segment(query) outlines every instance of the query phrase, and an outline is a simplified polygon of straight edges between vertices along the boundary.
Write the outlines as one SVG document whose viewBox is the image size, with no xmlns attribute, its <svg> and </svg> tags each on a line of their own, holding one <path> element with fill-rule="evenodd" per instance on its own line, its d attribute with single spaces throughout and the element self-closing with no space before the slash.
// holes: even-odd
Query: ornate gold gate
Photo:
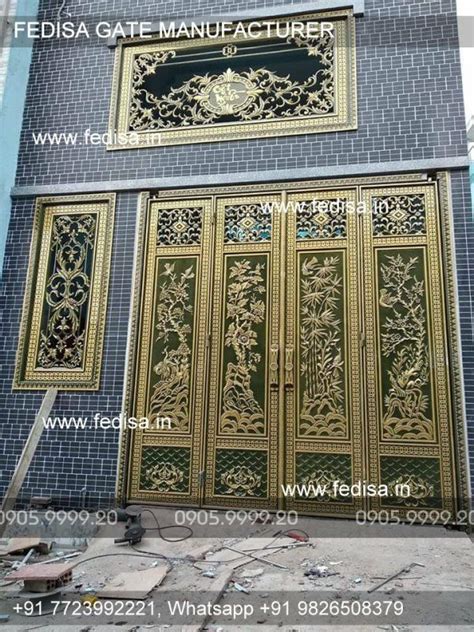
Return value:
<svg viewBox="0 0 474 632">
<path fill-rule="evenodd" d="M 251 190 L 246 194 L 209 190 L 197 191 L 195 197 L 149 199 L 142 224 L 142 253 L 137 292 L 135 346 L 130 374 L 128 413 L 148 419 L 154 427 L 132 431 L 123 453 L 129 460 L 126 498 L 136 501 L 233 507 L 292 508 L 315 514 L 352 515 L 359 509 L 396 510 L 403 516 L 408 509 L 456 509 L 457 485 L 450 363 L 442 261 L 440 213 L 436 183 L 367 186 L 354 179 L 338 186 L 282 185 L 269 193 Z"/>
</svg>

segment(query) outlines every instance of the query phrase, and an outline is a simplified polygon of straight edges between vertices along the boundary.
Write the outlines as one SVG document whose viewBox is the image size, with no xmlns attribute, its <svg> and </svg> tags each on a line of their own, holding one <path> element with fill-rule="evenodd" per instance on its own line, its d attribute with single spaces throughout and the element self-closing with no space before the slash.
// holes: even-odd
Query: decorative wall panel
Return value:
<svg viewBox="0 0 474 632">
<path fill-rule="evenodd" d="M 246 38 L 238 31 L 221 37 L 182 39 L 160 41 L 120 40 L 117 52 L 110 124 L 111 139 L 110 149 L 203 142 L 355 129 L 357 124 L 355 69 L 354 18 L 349 11 L 338 11 L 333 13 L 298 16 L 291 19 L 312 24 L 309 34 L 298 34 L 288 27 L 290 19 L 273 20 L 275 27 L 259 31 L 260 37 Z M 333 28 L 319 31 L 317 27 L 323 21 Z"/>
<path fill-rule="evenodd" d="M 37 200 L 33 240 L 19 343 L 14 388 L 42 389 L 51 386 L 66 389 L 96 390 L 99 386 L 102 349 L 107 303 L 107 292 L 112 242 L 115 197 L 108 195 L 43 198 Z"/>
</svg>

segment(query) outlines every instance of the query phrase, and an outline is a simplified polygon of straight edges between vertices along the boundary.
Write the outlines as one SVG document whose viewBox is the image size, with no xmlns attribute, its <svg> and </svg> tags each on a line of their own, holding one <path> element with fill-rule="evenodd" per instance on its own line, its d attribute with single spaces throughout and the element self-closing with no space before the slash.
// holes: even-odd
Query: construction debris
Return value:
<svg viewBox="0 0 474 632">
<path fill-rule="evenodd" d="M 234 581 L 233 584 L 234 588 L 238 591 L 246 594 L 250 594 L 250 593 L 245 587 L 238 583 Z"/>
<path fill-rule="evenodd" d="M 50 496 L 33 496 L 30 501 L 30 508 L 33 509 L 44 509 L 48 507 L 52 502 L 52 497 Z"/>
<path fill-rule="evenodd" d="M 329 571 L 329 567 L 322 565 L 318 565 L 313 567 L 306 571 L 305 571 L 304 575 L 312 578 L 319 577 L 327 577 L 340 574 L 334 571 Z"/>
<path fill-rule="evenodd" d="M 248 552 L 244 552 L 244 555 L 251 559 L 252 560 L 258 560 L 258 561 L 262 560 L 263 562 L 284 570 L 288 570 L 288 568 L 282 565 L 277 563 L 270 560 L 264 559 L 260 556 L 254 555 Z M 230 547 L 228 546 L 223 547 L 235 553 L 241 553 L 240 549 Z"/>
<path fill-rule="evenodd" d="M 220 550 L 208 554 L 203 562 L 199 562 L 195 565 L 199 568 L 202 563 L 214 563 L 224 564 L 231 569 L 235 569 L 247 564 L 255 560 L 262 561 L 268 556 L 279 551 L 281 547 L 268 548 L 275 543 L 275 538 L 261 538 L 255 539 L 251 538 L 234 544 L 231 546 L 225 544 L 221 546 Z M 278 541 L 283 545 L 294 542 L 289 538 L 282 538 Z"/>
<path fill-rule="evenodd" d="M 33 565 L 25 566 L 8 575 L 7 579 L 16 581 L 23 580 L 24 584 L 24 589 L 29 592 L 40 593 L 47 593 L 68 584 L 72 581 L 72 574 L 73 564 L 52 564 L 48 566 L 35 564 Z"/>
<path fill-rule="evenodd" d="M 104 588 L 97 592 L 98 597 L 110 599 L 145 599 L 152 589 L 160 585 L 168 573 L 169 569 L 165 564 L 140 571 L 122 573 L 118 575 L 107 584 Z"/>
<path fill-rule="evenodd" d="M 26 554 L 31 548 L 41 554 L 47 554 L 50 550 L 51 544 L 40 540 L 40 538 L 28 538 L 12 538 L 7 548 L 0 552 L 1 556 L 10 555 L 15 555 Z"/>
<path fill-rule="evenodd" d="M 76 551 L 66 554 L 57 555 L 57 556 L 50 559 L 45 560 L 38 562 L 33 563 L 35 564 L 49 564 L 54 563 L 59 561 L 68 560 L 76 557 L 82 554 L 81 553 L 80 551 Z"/>
<path fill-rule="evenodd" d="M 368 593 L 372 593 L 385 585 L 389 582 L 406 573 L 410 572 L 411 569 L 416 566 L 420 567 L 424 567 L 426 565 L 416 562 L 412 562 L 411 564 L 403 568 L 399 571 L 393 574 L 376 585 L 368 590 Z"/>
<path fill-rule="evenodd" d="M 248 569 L 241 573 L 241 577 L 246 578 L 254 578 L 258 577 L 264 573 L 264 571 L 261 567 L 256 569 Z"/>
<path fill-rule="evenodd" d="M 302 532 L 290 531 L 286 533 L 286 536 L 291 538 L 299 542 L 308 542 L 309 538 L 307 534 Z"/>
<path fill-rule="evenodd" d="M 129 546 L 114 545 L 113 539 L 117 532 L 110 532 L 89 542 L 87 556 L 78 550 L 65 553 L 57 551 L 38 562 L 35 549 L 27 547 L 38 542 L 23 541 L 18 546 L 27 548 L 26 556 L 14 558 L 3 558 L 4 565 L 23 565 L 8 576 L 3 570 L 4 594 L 9 599 L 40 600 L 43 615 L 48 615 L 52 612 L 48 599 L 70 599 L 93 605 L 97 599 L 120 599 L 158 600 L 168 592 L 182 595 L 183 601 L 197 597 L 196 593 L 201 592 L 215 605 L 221 600 L 226 607 L 231 601 L 239 601 L 250 606 L 254 600 L 273 599 L 272 591 L 308 592 L 312 582 L 326 589 L 332 585 L 339 595 L 352 590 L 355 594 L 374 581 L 381 581 L 370 592 L 393 580 L 409 570 L 414 564 L 386 578 L 387 563 L 363 565 L 359 551 L 353 556 L 344 542 L 332 544 L 331 540 L 319 541 L 317 549 L 313 549 L 315 542 L 292 537 L 286 532 L 276 532 L 263 527 L 258 534 L 244 539 L 193 538 L 184 543 L 166 541 L 146 535 L 147 541 L 142 551 Z M 187 632 L 196 632 L 206 626 L 215 632 L 227 619 L 198 613 L 187 626 L 181 628 Z M 87 562 L 76 571 L 72 582 L 63 576 L 54 577 L 54 567 L 68 568 L 68 564 L 57 564 L 61 561 L 79 556 L 79 561 L 70 562 L 70 567 Z M 22 615 L 3 610 L 13 624 L 20 623 Z M 51 584 L 44 578 L 38 579 L 36 571 L 46 572 L 52 568 Z M 15 574 L 22 571 L 34 574 L 29 579 Z M 26 584 L 20 593 L 20 584 L 15 584 L 21 577 Z M 162 623 L 163 628 L 172 627 L 172 619 Z M 17 541 L 8 543 L 8 548 L 18 548 Z M 336 575 L 340 576 L 332 584 L 327 578 Z M 255 623 L 265 623 L 265 618 L 254 618 Z M 365 575 L 357 576 L 363 567 Z M 24 590 L 37 591 L 28 595 Z M 369 557 L 373 549 L 367 548 Z M 50 591 L 42 594 L 37 590 Z M 298 551 L 302 547 L 309 550 Z"/>
<path fill-rule="evenodd" d="M 12 568 L 16 570 L 26 565 L 29 560 L 33 555 L 35 552 L 35 548 L 28 549 L 29 550 L 21 561 L 16 561 L 12 563 Z"/>
</svg>

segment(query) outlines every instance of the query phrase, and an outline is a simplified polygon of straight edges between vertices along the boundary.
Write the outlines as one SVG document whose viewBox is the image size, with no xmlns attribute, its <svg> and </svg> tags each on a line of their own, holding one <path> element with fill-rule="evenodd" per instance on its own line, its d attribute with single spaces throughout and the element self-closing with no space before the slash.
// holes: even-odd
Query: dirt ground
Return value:
<svg viewBox="0 0 474 632">
<path fill-rule="evenodd" d="M 81 609 L 78 615 L 58 613 L 32 617 L 13 609 L 29 598 L 21 593 L 22 582 L 5 586 L 10 569 L 7 561 L 0 573 L 0 614 L 9 614 L 9 619 L 3 626 L 5 630 L 60 630 L 88 632 L 113 627 L 126 632 L 152 630 L 196 632 L 201 629 L 212 631 L 295 630 L 383 630 L 405 632 L 409 630 L 474 630 L 474 550 L 470 538 L 464 533 L 439 527 L 403 526 L 361 526 L 349 521 L 307 518 L 301 519 L 297 527 L 312 535 L 308 542 L 300 542 L 281 533 L 282 529 L 271 523 L 255 525 L 234 537 L 226 532 L 224 537 L 202 537 L 207 529 L 197 529 L 193 537 L 174 543 L 161 539 L 152 514 L 144 512 L 141 523 L 149 530 L 135 547 L 114 543 L 113 538 L 123 534 L 124 524 L 100 528 L 80 555 L 70 560 L 74 564 L 73 579 L 54 599 L 55 603 L 73 599 L 75 604 L 93 603 L 101 589 L 119 574 L 165 566 L 168 572 L 162 583 L 151 591 L 145 601 L 149 610 L 142 616 L 135 612 L 87 615 Z M 170 605 L 187 601 L 210 605 L 207 613 L 198 612 L 181 619 L 170 614 Z M 167 510 L 153 509 L 161 526 L 169 524 Z M 378 590 L 367 592 L 379 583 L 415 563 L 409 570 L 390 580 Z M 166 538 L 181 537 L 185 531 L 162 531 Z M 234 549 L 246 550 L 251 555 L 264 558 L 255 560 Z M 322 602 L 336 602 L 332 610 Z M 360 612 L 360 605 L 365 603 L 366 613 Z M 378 613 L 376 602 L 381 603 L 382 613 Z M 396 614 L 395 604 L 404 611 Z M 57 555 L 57 546 L 48 557 Z M 71 552 L 63 545 L 61 552 Z"/>
</svg>

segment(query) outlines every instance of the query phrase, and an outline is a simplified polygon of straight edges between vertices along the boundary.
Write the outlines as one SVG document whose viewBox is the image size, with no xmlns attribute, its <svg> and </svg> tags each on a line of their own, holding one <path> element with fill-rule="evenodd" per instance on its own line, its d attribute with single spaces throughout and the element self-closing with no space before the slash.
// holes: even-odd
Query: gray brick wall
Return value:
<svg viewBox="0 0 474 632">
<path fill-rule="evenodd" d="M 308 178 L 317 177 L 319 168 L 349 165 L 467 156 L 454 0 L 366 0 L 366 14 L 357 20 L 357 44 L 359 127 L 357 131 L 294 137 L 113 152 L 106 152 L 103 147 L 34 147 L 31 131 L 74 132 L 82 134 L 87 127 L 98 132 L 107 131 L 114 52 L 103 43 L 83 43 L 48 41 L 35 45 L 26 105 L 16 186 L 54 185 L 125 179 L 181 178 L 184 187 L 188 176 L 226 175 L 229 182 L 245 173 L 251 182 L 257 172 L 301 168 Z M 11 393 L 14 361 L 31 232 L 33 199 L 15 199 L 8 239 L 3 285 L 0 289 L 1 336 L 0 412 L 2 420 L 0 428 L 2 484 L 7 483 L 42 396 L 37 393 Z M 119 193 L 112 265 L 110 304 L 106 333 L 102 389 L 96 394 L 60 394 L 54 409 L 54 415 L 119 414 L 121 404 L 133 258 L 133 244 L 136 210 L 136 193 Z M 87 433 L 50 431 L 43 438 L 25 486 L 26 493 L 59 493 L 77 495 L 84 486 L 89 496 L 98 495 L 102 501 L 114 492 L 118 434 L 114 431 Z M 474 458 L 474 404 L 472 322 L 472 288 L 474 284 L 474 250 L 468 172 L 463 170 L 453 173 L 453 196 L 464 360 L 471 447 Z M 297 8 L 297 3 L 262 0 L 196 0 L 136 1 L 128 0 L 78 0 L 68 6 L 75 19 L 90 15 L 106 19 L 166 19 L 243 12 L 254 8 L 287 6 Z M 44 18 L 55 18 L 60 1 L 41 2 L 40 15 Z"/>
</svg>

